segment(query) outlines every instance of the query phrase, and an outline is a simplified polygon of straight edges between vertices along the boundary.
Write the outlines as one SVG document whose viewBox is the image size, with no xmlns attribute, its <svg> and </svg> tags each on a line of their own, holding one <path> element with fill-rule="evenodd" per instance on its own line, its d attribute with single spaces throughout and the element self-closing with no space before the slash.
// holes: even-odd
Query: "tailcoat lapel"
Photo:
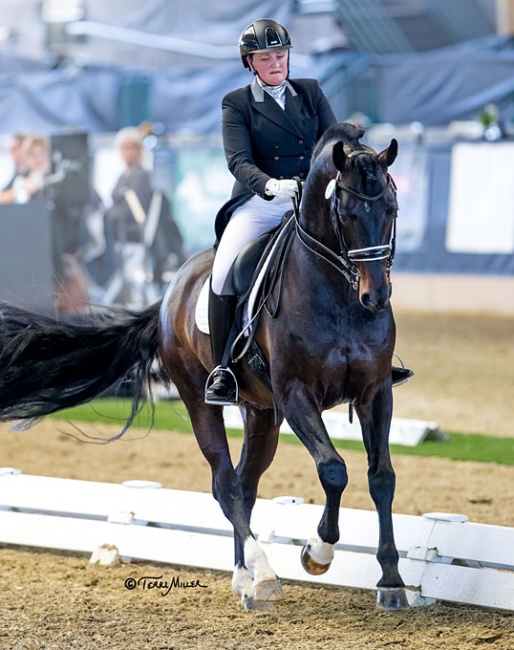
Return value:
<svg viewBox="0 0 514 650">
<path fill-rule="evenodd" d="M 301 137 L 302 133 L 297 124 L 301 124 L 301 108 L 303 104 L 303 98 L 297 94 L 291 85 L 287 82 L 285 110 L 281 108 L 275 100 L 263 90 L 255 78 L 251 85 L 252 99 L 252 105 L 254 109 L 262 114 L 268 119 L 276 123 L 281 127 L 290 131 L 293 135 Z"/>
</svg>

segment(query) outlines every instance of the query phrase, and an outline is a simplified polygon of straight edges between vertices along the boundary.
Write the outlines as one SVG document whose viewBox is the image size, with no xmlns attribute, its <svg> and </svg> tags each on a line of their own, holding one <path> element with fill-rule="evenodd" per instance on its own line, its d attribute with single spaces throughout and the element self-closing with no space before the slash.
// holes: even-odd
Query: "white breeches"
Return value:
<svg viewBox="0 0 514 650">
<path fill-rule="evenodd" d="M 240 207 L 236 209 L 227 225 L 219 243 L 213 264 L 211 285 L 214 292 L 219 295 L 233 292 L 230 286 L 225 286 L 225 282 L 234 261 L 239 253 L 247 244 L 261 235 L 269 231 L 279 224 L 285 212 L 293 207 L 290 199 L 280 199 L 276 196 L 273 200 L 267 201 L 255 195 Z"/>
</svg>

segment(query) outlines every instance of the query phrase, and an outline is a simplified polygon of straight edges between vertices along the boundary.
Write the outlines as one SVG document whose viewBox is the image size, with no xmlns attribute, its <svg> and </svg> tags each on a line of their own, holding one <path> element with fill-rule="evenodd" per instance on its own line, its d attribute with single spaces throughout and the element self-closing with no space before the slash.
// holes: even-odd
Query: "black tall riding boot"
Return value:
<svg viewBox="0 0 514 650">
<path fill-rule="evenodd" d="M 214 368 L 207 381 L 205 393 L 205 402 L 209 404 L 224 405 L 236 404 L 238 397 L 238 388 L 235 376 L 231 369 L 227 367 L 227 363 L 224 359 L 226 347 L 232 343 L 229 339 L 234 319 L 237 302 L 237 296 L 229 295 L 216 295 L 211 288 L 209 299 L 209 325 L 211 341 L 211 346 Z"/>
</svg>

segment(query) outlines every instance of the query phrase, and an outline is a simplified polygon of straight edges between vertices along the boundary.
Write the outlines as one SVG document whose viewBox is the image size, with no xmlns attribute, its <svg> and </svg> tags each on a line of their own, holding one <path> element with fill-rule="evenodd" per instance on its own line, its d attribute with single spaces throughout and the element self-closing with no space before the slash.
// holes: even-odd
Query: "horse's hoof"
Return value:
<svg viewBox="0 0 514 650">
<path fill-rule="evenodd" d="M 377 591 L 377 605 L 388 611 L 400 611 L 409 608 L 409 605 L 406 593 L 404 588 L 390 588 L 380 587 Z"/>
<path fill-rule="evenodd" d="M 312 575 L 321 575 L 327 572 L 331 564 L 330 562 L 327 564 L 321 564 L 315 561 L 311 556 L 309 550 L 309 545 L 307 544 L 302 548 L 301 557 L 301 561 L 302 565 L 306 572 Z"/>
<path fill-rule="evenodd" d="M 279 600 L 283 598 L 283 593 L 281 585 L 278 579 L 269 579 L 255 584 L 253 590 L 254 600 L 258 602 L 266 602 Z"/>
</svg>

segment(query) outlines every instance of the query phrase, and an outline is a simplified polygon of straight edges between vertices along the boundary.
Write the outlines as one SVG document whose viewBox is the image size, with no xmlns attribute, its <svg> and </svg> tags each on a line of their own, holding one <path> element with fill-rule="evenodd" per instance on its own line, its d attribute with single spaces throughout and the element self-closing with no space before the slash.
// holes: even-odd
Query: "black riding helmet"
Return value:
<svg viewBox="0 0 514 650">
<path fill-rule="evenodd" d="M 289 49 L 292 47 L 290 37 L 286 29 L 281 25 L 275 21 L 270 19 L 258 19 L 244 29 L 239 39 L 239 51 L 245 68 L 250 68 L 246 59 L 247 56 L 258 52 L 263 53 L 281 49 Z"/>
</svg>

